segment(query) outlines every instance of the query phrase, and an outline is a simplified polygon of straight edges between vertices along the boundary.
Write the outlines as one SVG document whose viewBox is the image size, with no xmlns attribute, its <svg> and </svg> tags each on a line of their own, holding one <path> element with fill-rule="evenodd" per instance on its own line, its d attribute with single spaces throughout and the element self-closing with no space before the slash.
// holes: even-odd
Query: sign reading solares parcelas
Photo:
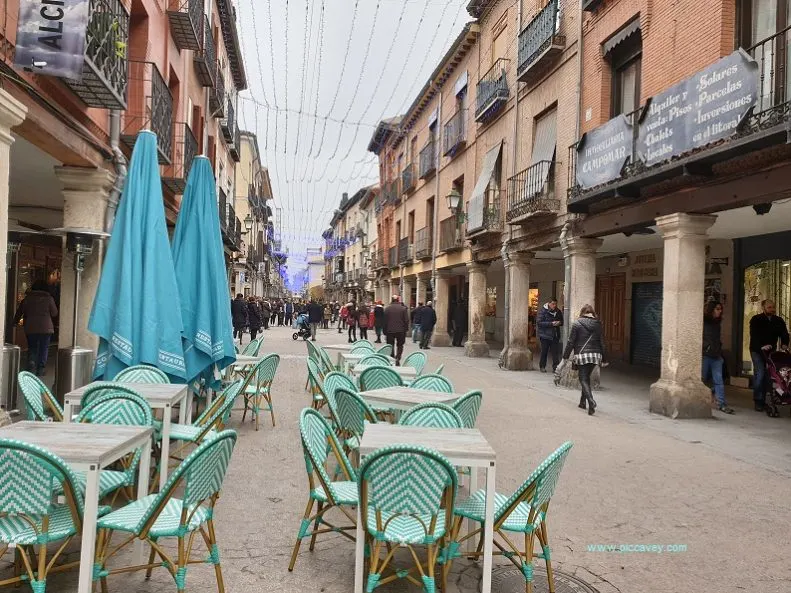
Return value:
<svg viewBox="0 0 791 593">
<path fill-rule="evenodd" d="M 85 52 L 85 39 L 89 16 L 89 0 L 20 0 L 15 57 L 15 66 L 43 74 L 77 80 L 81 79 Z"/>
<path fill-rule="evenodd" d="M 633 136 L 633 127 L 630 121 L 622 114 L 612 119 L 603 125 L 583 135 L 577 147 L 577 157 L 576 180 L 578 185 L 584 189 L 593 187 L 610 181 L 619 177 L 626 162 L 631 155 Z"/>
<path fill-rule="evenodd" d="M 756 103 L 758 94 L 758 65 L 747 53 L 740 49 L 716 62 L 704 70 L 668 89 L 650 100 L 645 116 L 640 123 L 638 147 L 639 158 L 649 166 L 733 135 L 743 119 Z"/>
</svg>

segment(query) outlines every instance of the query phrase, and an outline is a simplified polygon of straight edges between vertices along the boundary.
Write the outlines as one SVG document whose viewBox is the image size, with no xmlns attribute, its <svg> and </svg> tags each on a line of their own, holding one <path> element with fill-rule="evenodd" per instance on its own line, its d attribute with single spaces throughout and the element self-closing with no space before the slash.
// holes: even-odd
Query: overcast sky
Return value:
<svg viewBox="0 0 791 593">
<path fill-rule="evenodd" d="M 454 39 L 470 17 L 464 9 L 469 0 L 237 0 L 238 23 L 249 89 L 240 95 L 240 128 L 255 132 L 273 184 L 274 205 L 282 214 L 280 229 L 284 246 L 288 248 L 291 275 L 304 265 L 306 248 L 321 246 L 321 235 L 345 191 L 352 195 L 360 188 L 378 182 L 377 158 L 365 149 L 379 120 L 401 114 L 410 104 Z"/>
</svg>

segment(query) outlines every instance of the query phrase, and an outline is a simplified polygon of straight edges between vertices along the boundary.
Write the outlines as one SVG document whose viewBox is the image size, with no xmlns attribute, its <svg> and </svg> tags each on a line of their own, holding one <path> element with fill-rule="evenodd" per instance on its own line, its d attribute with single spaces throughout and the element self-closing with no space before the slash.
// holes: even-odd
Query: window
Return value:
<svg viewBox="0 0 791 593">
<path fill-rule="evenodd" d="M 742 47 L 751 48 L 750 53 L 758 63 L 759 68 L 760 86 L 759 109 L 763 110 L 784 103 L 791 94 L 791 77 L 788 72 L 788 65 L 791 61 L 791 45 L 787 41 L 787 33 L 775 36 L 779 32 L 784 31 L 791 23 L 791 0 L 743 0 L 739 3 L 741 8 L 740 37 Z"/>
<path fill-rule="evenodd" d="M 491 49 L 491 65 L 494 65 L 498 59 L 505 58 L 507 57 L 508 42 L 507 35 L 507 10 L 506 13 L 503 17 L 493 29 L 493 39 Z"/>
<path fill-rule="evenodd" d="M 636 109 L 639 105 L 640 96 L 640 76 L 641 58 L 638 56 L 623 66 L 614 71 L 614 90 L 612 114 L 614 116 L 624 113 L 630 113 Z"/>
<path fill-rule="evenodd" d="M 603 45 L 603 54 L 610 64 L 612 72 L 611 103 L 611 117 L 631 113 L 640 106 L 641 63 L 642 45 L 640 23 L 639 18 L 635 18 L 624 26 L 607 40 Z"/>
</svg>

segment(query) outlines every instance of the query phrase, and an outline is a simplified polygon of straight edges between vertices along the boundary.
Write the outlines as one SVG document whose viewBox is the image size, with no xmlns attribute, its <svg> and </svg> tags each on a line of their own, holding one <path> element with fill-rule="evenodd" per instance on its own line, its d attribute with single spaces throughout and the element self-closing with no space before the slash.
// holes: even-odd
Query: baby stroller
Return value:
<svg viewBox="0 0 791 593">
<path fill-rule="evenodd" d="M 292 339 L 296 341 L 301 337 L 303 340 L 307 341 L 311 335 L 310 325 L 308 319 L 308 315 L 303 313 L 298 315 L 294 322 L 292 328 L 298 330 L 292 334 Z"/>
<path fill-rule="evenodd" d="M 787 405 L 791 405 L 791 353 L 784 351 L 775 351 L 766 356 L 767 372 L 772 384 L 772 388 L 770 393 L 766 399 L 765 408 L 768 416 L 773 417 L 779 417 L 779 406 Z"/>
</svg>

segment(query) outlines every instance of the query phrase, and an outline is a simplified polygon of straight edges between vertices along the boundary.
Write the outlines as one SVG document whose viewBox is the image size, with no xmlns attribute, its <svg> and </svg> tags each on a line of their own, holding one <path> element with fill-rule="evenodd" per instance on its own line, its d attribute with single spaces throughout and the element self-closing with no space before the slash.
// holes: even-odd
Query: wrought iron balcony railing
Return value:
<svg viewBox="0 0 791 593">
<path fill-rule="evenodd" d="M 395 246 L 388 249 L 388 264 L 390 268 L 398 268 L 398 248 L 399 247 Z"/>
<path fill-rule="evenodd" d="M 170 165 L 165 167 L 162 177 L 163 185 L 174 194 L 182 194 L 186 186 L 187 178 L 193 161 L 198 152 L 198 143 L 189 125 L 183 122 L 174 124 L 173 141 L 173 154 Z"/>
<path fill-rule="evenodd" d="M 466 127 L 467 109 L 460 109 L 444 124 L 444 138 L 443 155 L 453 157 L 466 143 Z"/>
<path fill-rule="evenodd" d="M 464 234 L 457 216 L 455 215 L 440 221 L 439 232 L 439 250 L 443 252 L 448 252 L 458 250 L 463 248 L 463 238 Z"/>
<path fill-rule="evenodd" d="M 432 259 L 433 255 L 433 228 L 429 227 L 425 227 L 418 230 L 415 235 L 415 257 L 420 260 Z"/>
<path fill-rule="evenodd" d="M 221 132 L 226 142 L 231 143 L 234 141 L 234 135 L 236 123 L 236 115 L 232 97 L 229 95 L 227 99 L 226 116 L 220 123 Z"/>
<path fill-rule="evenodd" d="M 383 249 L 379 249 L 376 253 L 375 263 L 376 262 L 375 267 L 380 268 L 386 268 L 388 264 L 387 260 L 387 256 L 388 252 Z"/>
<path fill-rule="evenodd" d="M 519 35 L 519 58 L 517 72 L 517 78 L 520 82 L 531 83 L 536 82 L 554 62 L 554 58 L 561 54 L 565 46 L 565 36 L 559 35 L 560 23 L 559 0 L 550 0 L 546 5 L 526 27 Z"/>
<path fill-rule="evenodd" d="M 220 225 L 221 231 L 223 235 L 226 232 L 227 226 L 227 197 L 224 191 L 221 189 L 218 195 L 218 205 Z"/>
<path fill-rule="evenodd" d="M 481 235 L 487 233 L 497 233 L 501 232 L 503 228 L 502 211 L 501 205 L 505 200 L 506 192 L 503 190 L 488 188 L 484 194 L 470 199 L 467 210 L 467 230 L 466 234 L 468 237 Z"/>
<path fill-rule="evenodd" d="M 204 3 L 200 0 L 169 0 L 167 13 L 170 26 L 170 33 L 177 48 L 183 50 L 197 51 L 201 49 L 203 14 Z"/>
<path fill-rule="evenodd" d="M 126 111 L 122 112 L 121 141 L 131 152 L 138 134 L 141 130 L 148 129 L 154 132 L 157 137 L 158 158 L 160 164 L 170 164 L 173 147 L 173 101 L 168 87 L 155 64 L 151 62 L 129 61 L 128 107 Z"/>
<path fill-rule="evenodd" d="M 509 60 L 500 57 L 493 65 L 481 78 L 477 85 L 476 108 L 475 117 L 478 122 L 487 121 L 497 113 L 507 102 L 510 95 L 510 91 L 507 79 L 507 71 Z"/>
<path fill-rule="evenodd" d="M 403 193 L 407 194 L 413 191 L 416 187 L 416 181 L 415 168 L 414 164 L 410 163 L 405 166 L 405 167 L 401 174 L 402 185 L 402 189 Z"/>
<path fill-rule="evenodd" d="M 430 177 L 436 172 L 436 143 L 434 139 L 431 139 L 421 150 L 419 154 L 419 175 L 422 180 Z"/>
<path fill-rule="evenodd" d="M 226 99 L 225 84 L 223 75 L 218 63 L 214 65 L 216 74 L 214 87 L 210 90 L 209 97 L 209 107 L 213 116 L 217 118 L 224 118 L 226 114 L 226 109 L 228 102 Z"/>
<path fill-rule="evenodd" d="M 120 0 L 89 0 L 89 15 L 85 43 L 85 55 L 80 80 L 63 80 L 71 89 L 88 107 L 123 110 L 127 108 L 126 97 L 128 76 L 127 59 L 127 48 L 129 37 L 129 14 Z"/>
<path fill-rule="evenodd" d="M 510 223 L 517 223 L 533 217 L 558 214 L 560 207 L 560 200 L 555 197 L 554 161 L 540 161 L 509 179 L 508 209 L 506 213 L 506 220 Z"/>
<path fill-rule="evenodd" d="M 238 124 L 234 124 L 234 132 L 233 141 L 228 147 L 229 152 L 232 159 L 236 162 L 240 162 L 240 130 Z"/>
<path fill-rule="evenodd" d="M 203 18 L 203 32 L 200 49 L 193 54 L 193 61 L 196 71 L 197 77 L 201 85 L 205 87 L 212 87 L 216 84 L 217 72 L 217 54 L 208 20 Z"/>
<path fill-rule="evenodd" d="M 412 258 L 410 252 L 410 244 L 408 238 L 403 238 L 399 240 L 398 249 L 398 260 L 399 264 L 405 264 L 411 262 Z"/>
</svg>

